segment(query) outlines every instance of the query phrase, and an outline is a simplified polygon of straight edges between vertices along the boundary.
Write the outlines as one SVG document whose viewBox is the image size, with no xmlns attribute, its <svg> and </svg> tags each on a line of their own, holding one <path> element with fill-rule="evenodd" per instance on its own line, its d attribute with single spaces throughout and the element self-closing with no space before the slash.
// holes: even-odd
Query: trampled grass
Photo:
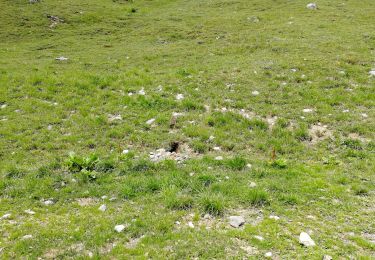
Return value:
<svg viewBox="0 0 375 260">
<path fill-rule="evenodd" d="M 163 259 L 261 258 L 270 251 L 275 259 L 320 259 L 325 255 L 339 258 L 370 259 L 375 258 L 375 178 L 374 133 L 375 77 L 369 73 L 375 69 L 375 6 L 372 0 L 319 1 L 317 10 L 308 10 L 304 1 L 238 0 L 184 1 L 180 0 L 128 1 L 123 0 L 61 1 L 45 0 L 32 4 L 25 0 L 0 0 L 0 231 L 0 257 L 6 259 L 30 258 Z M 298 235 L 307 231 L 317 246 L 308 248 L 299 244 Z M 227 218 L 232 215 L 244 216 L 245 224 L 237 229 L 230 226 Z M 125 230 L 119 234 L 113 227 L 122 224 Z M 98 210 L 105 203 L 107 210 Z M 68 60 L 55 60 L 65 56 Z"/>
</svg>

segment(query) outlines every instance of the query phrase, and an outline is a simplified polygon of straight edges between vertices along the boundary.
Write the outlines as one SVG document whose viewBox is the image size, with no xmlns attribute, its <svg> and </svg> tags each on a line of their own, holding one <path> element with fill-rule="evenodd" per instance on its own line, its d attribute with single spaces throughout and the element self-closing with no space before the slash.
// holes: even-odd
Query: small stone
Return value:
<svg viewBox="0 0 375 260">
<path fill-rule="evenodd" d="M 268 252 L 263 255 L 267 258 L 271 258 L 273 256 L 272 252 Z"/>
<path fill-rule="evenodd" d="M 122 151 L 122 154 L 128 154 L 130 152 L 128 151 L 130 150 L 126 149 Z"/>
<path fill-rule="evenodd" d="M 176 100 L 180 100 L 184 99 L 184 95 L 182 94 L 177 94 L 176 96 Z"/>
<path fill-rule="evenodd" d="M 147 125 L 150 125 L 154 123 L 155 122 L 155 118 L 153 118 L 147 121 L 146 122 Z"/>
<path fill-rule="evenodd" d="M 324 255 L 322 259 L 323 260 L 332 260 L 333 258 L 329 255 Z"/>
<path fill-rule="evenodd" d="M 47 130 L 52 130 L 53 126 L 52 125 L 48 125 Z"/>
<path fill-rule="evenodd" d="M 188 225 L 190 228 L 194 228 L 195 227 L 193 223 L 190 221 L 189 223 L 188 221 Z"/>
<path fill-rule="evenodd" d="M 304 232 L 301 232 L 299 238 L 299 243 L 307 247 L 315 246 L 315 243 L 311 238 L 308 233 Z"/>
<path fill-rule="evenodd" d="M 180 221 L 176 221 L 175 223 L 176 225 L 180 225 L 181 224 Z"/>
<path fill-rule="evenodd" d="M 211 135 L 209 138 L 209 141 L 213 141 L 215 138 L 215 137 Z"/>
<path fill-rule="evenodd" d="M 103 212 L 106 211 L 107 207 L 105 204 L 102 204 L 98 209 Z"/>
<path fill-rule="evenodd" d="M 216 151 L 220 151 L 222 149 L 219 147 L 213 147 L 213 150 Z"/>
<path fill-rule="evenodd" d="M 302 112 L 307 113 L 312 113 L 313 111 L 313 109 L 307 108 L 302 110 L 304 111 Z"/>
<path fill-rule="evenodd" d="M 229 176 L 225 176 L 225 179 L 229 180 Z"/>
<path fill-rule="evenodd" d="M 371 76 L 375 77 L 375 69 L 373 69 L 369 71 L 370 76 Z"/>
<path fill-rule="evenodd" d="M 258 185 L 254 182 L 250 182 L 249 186 L 250 188 L 254 188 Z"/>
<path fill-rule="evenodd" d="M 275 215 L 271 215 L 270 214 L 269 219 L 278 220 L 281 218 Z"/>
<path fill-rule="evenodd" d="M 341 112 L 345 113 L 349 113 L 351 111 L 348 109 L 346 109 Z"/>
<path fill-rule="evenodd" d="M 93 254 L 90 250 L 88 253 L 88 257 L 91 258 L 93 258 L 94 255 Z"/>
<path fill-rule="evenodd" d="M 10 215 L 12 214 L 8 213 L 4 215 L 0 218 L 0 220 L 7 219 L 8 219 L 12 216 Z"/>
<path fill-rule="evenodd" d="M 252 169 L 252 165 L 251 164 L 247 164 L 246 167 L 250 169 L 251 167 Z"/>
<path fill-rule="evenodd" d="M 307 4 L 306 8 L 310 9 L 311 10 L 316 10 L 318 8 L 316 3 L 311 3 Z"/>
<path fill-rule="evenodd" d="M 33 236 L 29 234 L 30 235 L 26 235 L 21 238 L 23 239 L 31 239 Z"/>
<path fill-rule="evenodd" d="M 123 231 L 125 231 L 123 230 L 127 227 L 126 226 L 122 224 L 120 225 L 116 225 L 114 229 L 115 229 L 115 231 L 119 233 Z"/>
<path fill-rule="evenodd" d="M 254 238 L 260 241 L 264 241 L 264 238 L 261 236 L 255 235 Z"/>
<path fill-rule="evenodd" d="M 145 95 L 146 94 L 144 89 L 143 88 L 137 92 L 139 93 L 137 94 L 141 95 Z"/>
<path fill-rule="evenodd" d="M 116 197 L 112 197 L 108 200 L 111 201 L 115 201 L 117 198 Z"/>
<path fill-rule="evenodd" d="M 222 156 L 219 156 L 215 157 L 215 160 L 219 160 L 217 161 L 223 160 L 223 157 Z"/>
<path fill-rule="evenodd" d="M 240 216 L 230 216 L 229 219 L 229 224 L 233 227 L 237 228 L 241 226 L 245 223 L 245 221 L 244 217 Z"/>
<path fill-rule="evenodd" d="M 33 215 L 35 214 L 35 212 L 29 209 L 25 210 L 24 212 L 28 214 Z"/>
<path fill-rule="evenodd" d="M 255 96 L 259 95 L 260 94 L 259 91 L 252 91 L 252 95 Z"/>
<path fill-rule="evenodd" d="M 54 59 L 61 61 L 65 61 L 69 59 L 63 56 L 61 56 Z"/>
<path fill-rule="evenodd" d="M 364 118 L 368 118 L 368 115 L 365 113 L 361 113 L 361 116 Z"/>
<path fill-rule="evenodd" d="M 108 196 L 107 195 L 103 195 L 101 198 L 102 200 L 103 198 L 103 200 L 108 198 Z"/>
<path fill-rule="evenodd" d="M 7 104 L 2 104 L 0 107 L 2 109 L 6 108 L 7 106 Z"/>
<path fill-rule="evenodd" d="M 45 205 L 52 205 L 55 203 L 51 200 L 47 200 L 43 202 Z"/>
<path fill-rule="evenodd" d="M 189 174 L 190 178 L 191 177 L 195 175 L 195 174 L 196 173 L 192 172 L 190 173 Z"/>
</svg>

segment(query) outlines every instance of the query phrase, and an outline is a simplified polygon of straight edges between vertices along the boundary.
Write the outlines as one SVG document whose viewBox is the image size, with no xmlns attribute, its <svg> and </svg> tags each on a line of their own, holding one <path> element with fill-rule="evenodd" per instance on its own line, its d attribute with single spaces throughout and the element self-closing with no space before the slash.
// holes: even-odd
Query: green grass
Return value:
<svg viewBox="0 0 375 260">
<path fill-rule="evenodd" d="M 375 209 L 375 150 L 374 133 L 375 77 L 370 77 L 369 71 L 375 68 L 375 29 L 373 0 L 320 1 L 318 10 L 307 10 L 305 1 L 243 0 L 184 1 L 180 0 L 128 1 L 61 1 L 45 0 L 32 5 L 26 0 L 0 1 L 0 217 L 10 212 L 10 218 L 0 220 L 0 258 L 88 258 L 91 254 L 95 259 L 129 258 L 184 259 L 261 258 L 269 251 L 281 259 L 321 259 L 326 253 L 334 258 L 374 259 Z M 168 149 L 174 141 L 181 145 L 179 153 L 189 157 L 180 163 L 171 158 L 158 162 L 150 161 L 150 153 L 162 148 Z M 305 248 L 298 244 L 298 234 L 310 231 L 317 247 Z M 228 223 L 229 215 L 243 215 L 247 221 L 242 229 L 232 229 Z M 122 234 L 114 231 L 117 224 L 129 224 Z M 64 21 L 53 25 L 48 15 L 57 16 Z M 179 113 L 173 128 L 169 126 L 173 113 Z M 108 207 L 104 213 L 97 209 L 103 203 Z M 254 235 L 264 236 L 264 241 L 254 240 Z M 61 55 L 70 59 L 64 61 L 54 60 Z M 278 215 L 280 220 L 269 219 L 269 215 Z M 53 200 L 53 205 L 44 205 L 45 200 Z M 35 211 L 34 215 L 24 213 L 28 209 Z M 177 94 L 183 94 L 184 99 L 176 100 Z M 156 122 L 146 124 L 153 117 Z"/>
</svg>

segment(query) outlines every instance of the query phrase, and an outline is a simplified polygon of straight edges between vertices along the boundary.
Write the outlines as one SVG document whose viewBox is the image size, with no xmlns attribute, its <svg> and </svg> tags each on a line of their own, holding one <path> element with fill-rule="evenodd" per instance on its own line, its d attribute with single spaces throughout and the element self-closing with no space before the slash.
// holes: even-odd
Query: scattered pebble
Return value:
<svg viewBox="0 0 375 260">
<path fill-rule="evenodd" d="M 263 255 L 267 258 L 271 258 L 273 256 L 272 252 L 268 252 Z"/>
<path fill-rule="evenodd" d="M 63 56 L 61 56 L 54 59 L 61 61 L 65 61 L 69 59 Z"/>
<path fill-rule="evenodd" d="M 182 94 L 177 94 L 176 96 L 176 100 L 180 100 L 184 99 L 184 95 Z"/>
<path fill-rule="evenodd" d="M 311 238 L 306 232 L 301 232 L 299 238 L 299 243 L 307 247 L 315 246 L 316 245 L 314 241 Z"/>
<path fill-rule="evenodd" d="M 250 182 L 249 186 L 250 188 L 254 188 L 258 185 L 254 182 Z"/>
<path fill-rule="evenodd" d="M 307 108 L 302 110 L 304 111 L 302 112 L 307 113 L 312 113 L 313 111 L 313 109 Z"/>
<path fill-rule="evenodd" d="M 115 231 L 119 233 L 123 231 L 125 231 L 123 230 L 127 227 L 126 226 L 122 224 L 120 225 L 116 225 L 114 229 L 115 229 Z"/>
<path fill-rule="evenodd" d="M 221 151 L 221 148 L 219 147 L 213 147 L 213 150 L 216 151 Z"/>
<path fill-rule="evenodd" d="M 216 138 L 215 137 L 211 135 L 208 140 L 211 141 L 212 141 Z"/>
<path fill-rule="evenodd" d="M 47 200 L 43 202 L 45 205 L 52 205 L 55 203 L 51 200 Z"/>
<path fill-rule="evenodd" d="M 254 238 L 260 241 L 264 241 L 264 238 L 261 236 L 255 235 Z"/>
<path fill-rule="evenodd" d="M 146 122 L 147 125 L 150 125 L 154 123 L 155 122 L 155 118 L 153 118 L 147 121 Z"/>
<path fill-rule="evenodd" d="M 8 213 L 4 215 L 0 218 L 0 220 L 7 219 L 8 219 L 12 216 L 10 215 L 12 214 Z"/>
<path fill-rule="evenodd" d="M 24 239 L 31 239 L 33 236 L 29 234 L 30 235 L 25 235 L 21 238 Z"/>
<path fill-rule="evenodd" d="M 122 151 L 122 154 L 128 154 L 129 152 L 130 151 L 126 149 Z"/>
<path fill-rule="evenodd" d="M 251 167 L 252 169 L 252 165 L 251 164 L 247 164 L 246 167 L 250 169 Z"/>
<path fill-rule="evenodd" d="M 112 122 L 118 120 L 122 120 L 122 116 L 120 115 L 109 115 L 108 118 L 109 121 Z"/>
<path fill-rule="evenodd" d="M 309 5 L 308 3 L 306 7 L 311 10 L 316 10 L 318 8 L 316 3 L 309 3 Z"/>
<path fill-rule="evenodd" d="M 182 223 L 180 221 L 176 221 L 175 223 L 176 225 L 180 225 Z"/>
<path fill-rule="evenodd" d="M 214 160 L 219 160 L 217 161 L 222 160 L 223 160 L 223 157 L 222 156 L 218 156 L 214 158 L 216 159 Z"/>
<path fill-rule="evenodd" d="M 7 104 L 2 104 L 0 107 L 2 109 L 6 108 L 7 106 Z"/>
<path fill-rule="evenodd" d="M 190 178 L 191 177 L 195 175 L 195 174 L 196 173 L 192 172 L 190 173 L 189 174 Z"/>
<path fill-rule="evenodd" d="M 370 76 L 374 76 L 375 78 L 375 69 L 373 69 L 369 71 Z"/>
<path fill-rule="evenodd" d="M 25 210 L 24 212 L 28 214 L 33 215 L 35 214 L 35 212 L 29 209 Z"/>
<path fill-rule="evenodd" d="M 275 215 L 270 215 L 269 218 L 274 220 L 278 220 L 281 218 Z"/>
<path fill-rule="evenodd" d="M 252 91 L 252 95 L 255 96 L 259 95 L 260 94 L 259 91 Z"/>
<path fill-rule="evenodd" d="M 361 116 L 364 118 L 368 118 L 368 115 L 365 113 L 361 113 Z"/>
<path fill-rule="evenodd" d="M 143 88 L 137 92 L 139 93 L 137 94 L 141 95 L 145 95 L 146 94 L 144 88 Z"/>
<path fill-rule="evenodd" d="M 98 209 L 103 212 L 106 211 L 107 207 L 105 204 L 102 204 Z"/>
<path fill-rule="evenodd" d="M 333 258 L 329 255 L 324 255 L 322 259 L 323 260 L 332 260 Z"/>
<path fill-rule="evenodd" d="M 53 126 L 52 125 L 48 125 L 47 128 L 47 130 L 52 130 Z"/>
<path fill-rule="evenodd" d="M 108 200 L 111 201 L 115 201 L 117 198 L 116 197 L 112 197 Z"/>
<path fill-rule="evenodd" d="M 102 200 L 103 198 L 103 200 L 108 198 L 108 196 L 107 195 L 103 195 L 101 198 Z"/>
<path fill-rule="evenodd" d="M 243 216 L 230 216 L 229 219 L 229 224 L 233 227 L 237 228 L 241 226 L 245 223 L 245 220 Z"/>
<path fill-rule="evenodd" d="M 345 113 L 349 113 L 351 111 L 348 109 L 346 109 L 341 112 Z"/>
<path fill-rule="evenodd" d="M 194 228 L 195 227 L 193 223 L 190 221 L 189 220 L 188 225 L 190 228 Z"/>
</svg>

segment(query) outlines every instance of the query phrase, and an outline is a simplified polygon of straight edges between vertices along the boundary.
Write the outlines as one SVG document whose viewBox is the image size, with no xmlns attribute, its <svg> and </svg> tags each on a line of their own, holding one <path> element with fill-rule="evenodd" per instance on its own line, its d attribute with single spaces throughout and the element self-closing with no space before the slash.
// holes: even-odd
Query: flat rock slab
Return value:
<svg viewBox="0 0 375 260">
<path fill-rule="evenodd" d="M 241 226 L 245 223 L 245 220 L 243 216 L 230 216 L 229 219 L 229 224 L 233 227 L 237 228 Z"/>
</svg>

